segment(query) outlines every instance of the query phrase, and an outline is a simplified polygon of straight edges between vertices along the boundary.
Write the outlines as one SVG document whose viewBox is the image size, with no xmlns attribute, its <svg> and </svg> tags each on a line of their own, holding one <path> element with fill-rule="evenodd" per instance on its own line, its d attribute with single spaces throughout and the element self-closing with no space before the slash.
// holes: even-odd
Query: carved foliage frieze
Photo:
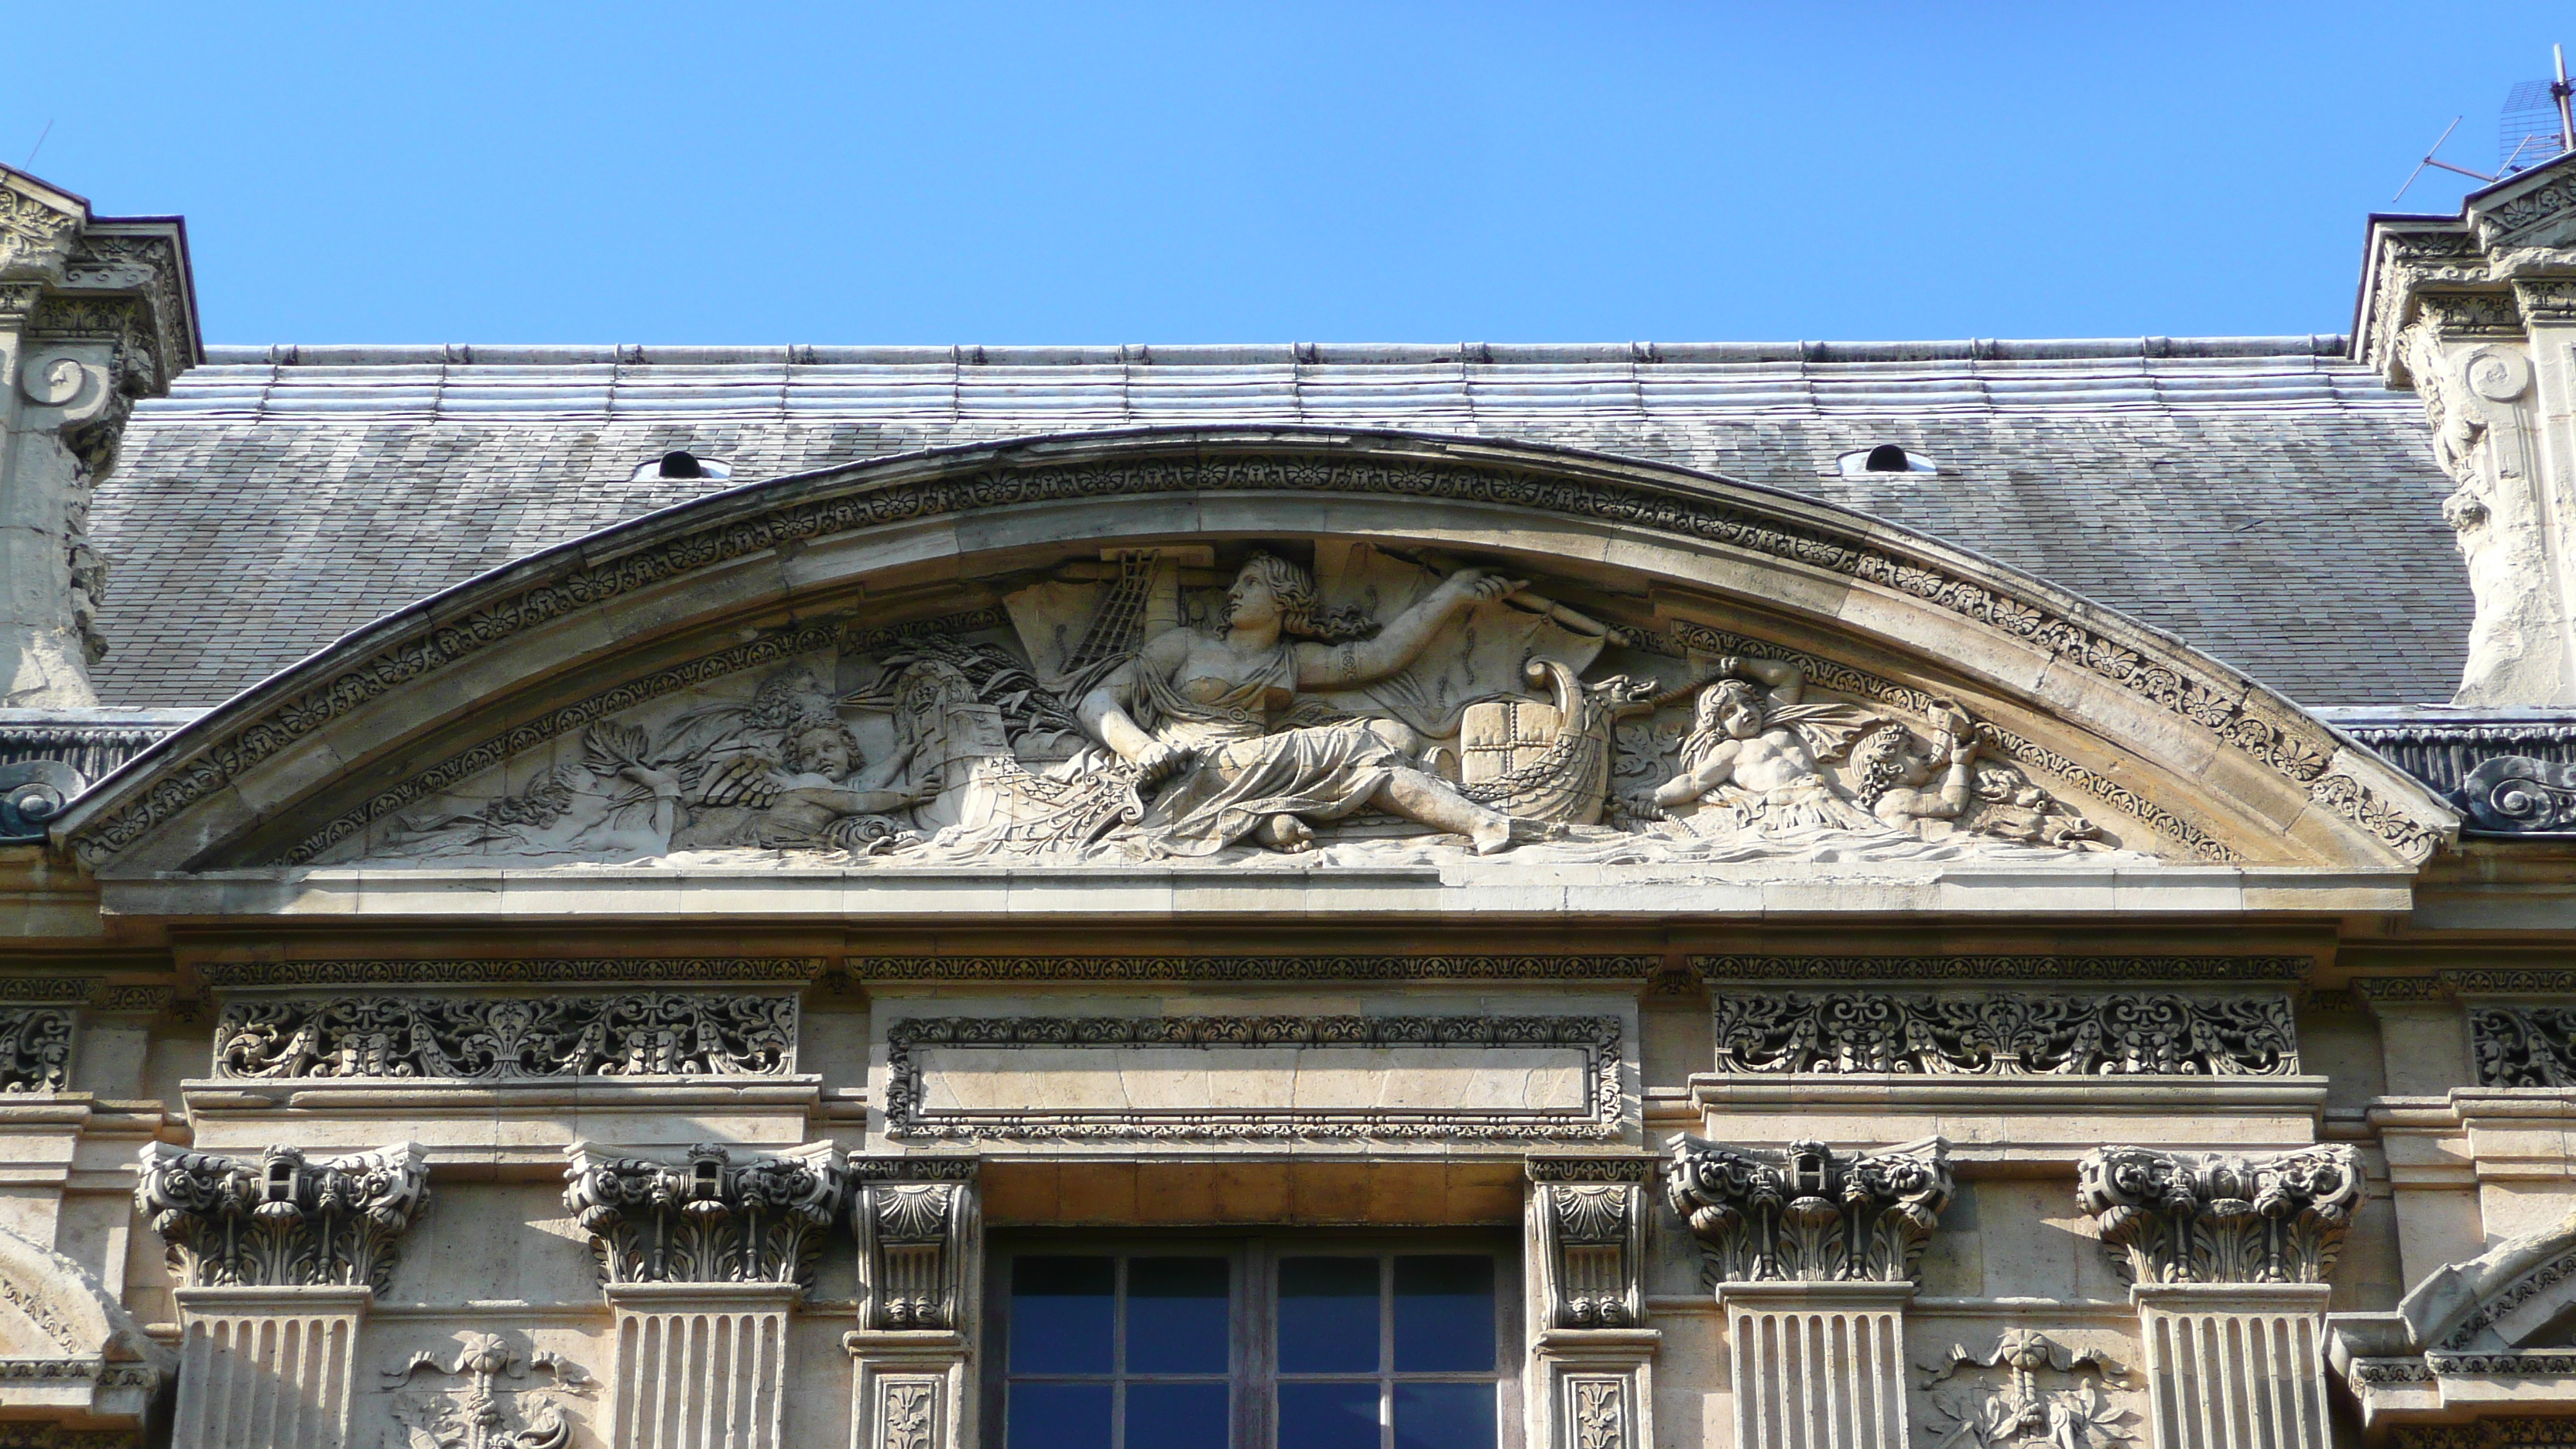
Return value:
<svg viewBox="0 0 2576 1449">
<path fill-rule="evenodd" d="M 477 996 L 401 994 L 239 999 L 227 1003 L 215 1039 L 214 1075 L 245 1079 L 374 1078 L 490 1080 L 596 1076 L 772 1076 L 793 1071 L 798 1005 L 794 995 L 650 992 L 589 996 Z"/>
<path fill-rule="evenodd" d="M 75 1023 L 72 1011 L 59 1007 L 35 1006 L 0 1006 L 0 1094 L 61 1091 L 68 1086 L 70 1057 Z"/>
<path fill-rule="evenodd" d="M 883 1330 L 961 1330 L 968 1312 L 968 1270 L 977 1245 L 976 1159 L 880 1156 L 851 1159 L 851 1229 L 860 1249 L 863 1328 Z"/>
<path fill-rule="evenodd" d="M 2476 1006 L 2467 1012 L 2475 1071 L 2479 1085 L 2507 1087 L 2564 1087 L 2576 1085 L 2576 1008 L 2533 1004 L 2496 1004 Z"/>
<path fill-rule="evenodd" d="M 1657 1177 L 1659 1163 L 1652 1157 L 1533 1157 L 1527 1160 L 1533 1226 L 1538 1239 L 1547 1326 L 1562 1328 L 1612 1328 L 1636 1326 L 1644 1316 L 1642 1285 L 1647 1190 Z"/>
<path fill-rule="evenodd" d="M 612 1156 L 586 1141 L 570 1148 L 563 1201 L 578 1226 L 592 1238 L 603 1282 L 792 1283 L 808 1287 L 843 1195 L 846 1170 L 831 1144 L 821 1143 L 779 1154 L 748 1152 L 710 1143 L 693 1146 L 678 1160 Z"/>
<path fill-rule="evenodd" d="M 2323 1283 L 2334 1264 L 2364 1185 L 2359 1158 L 2353 1147 L 2333 1143 L 2270 1156 L 2180 1153 L 2136 1147 L 2097 1148 L 2079 1162 L 2079 1203 L 2094 1216 L 2115 1267 L 2132 1283 Z"/>
<path fill-rule="evenodd" d="M 908 1140 L 1043 1139 L 1111 1141 L 1306 1140 L 1613 1141 L 1622 1134 L 1626 1098 L 1621 1069 L 1622 1022 L 1607 1016 L 1176 1016 L 1172 1017 L 947 1017 L 898 1020 L 887 1029 L 886 1136 Z M 1204 1048 L 1217 1053 L 1260 1048 L 1566 1048 L 1580 1055 L 1584 1107 L 1578 1112 L 1504 1108 L 1405 1109 L 1303 1108 L 1287 1103 L 1207 1108 L 1100 1111 L 1038 1107 L 992 1110 L 932 1109 L 925 1085 L 923 1055 L 939 1047 L 1025 1047 L 1123 1052 L 1156 1047 Z"/>
<path fill-rule="evenodd" d="M 1664 1172 L 1667 1200 L 1701 1241 L 1709 1282 L 1912 1282 L 1918 1260 L 1955 1189 L 1945 1142 L 1934 1137 L 1873 1153 L 1841 1154 L 1816 1141 L 1798 1141 L 1780 1149 L 1735 1147 L 1684 1135 L 1676 1144 Z"/>
<path fill-rule="evenodd" d="M 1998 991 L 1976 993 L 1826 992 L 1720 992 L 1713 999 L 1717 1070 L 1722 1073 L 1895 1073 L 2013 1075 L 2285 1075 L 2298 1071 L 2296 1025 L 2287 995 L 2213 996 L 2137 992 L 2085 995 Z"/>
<path fill-rule="evenodd" d="M 416 1144 L 401 1144 L 369 1152 L 320 1159 L 290 1147 L 272 1147 L 257 1160 L 237 1159 L 154 1142 L 143 1150 L 136 1205 L 167 1245 L 190 1286 L 367 1286 L 385 1292 L 394 1270 L 399 1240 L 429 1200 L 426 1153 Z"/>
</svg>

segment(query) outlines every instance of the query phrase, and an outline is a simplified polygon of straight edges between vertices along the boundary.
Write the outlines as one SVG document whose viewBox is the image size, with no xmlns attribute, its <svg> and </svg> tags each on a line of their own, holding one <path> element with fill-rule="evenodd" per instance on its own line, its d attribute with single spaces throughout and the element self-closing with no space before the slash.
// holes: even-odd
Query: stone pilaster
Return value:
<svg viewBox="0 0 2576 1449">
<path fill-rule="evenodd" d="M 1775 1149 L 1736 1148 L 1685 1136 L 1664 1168 L 1667 1199 L 1703 1244 L 1707 1272 L 1727 1321 L 1737 1443 L 1799 1449 L 1906 1449 L 1910 1435 L 1906 1403 L 1904 1314 L 1921 1254 L 1954 1190 L 1944 1141 L 1934 1137 L 1873 1153 L 1843 1154 L 1810 1140 Z"/>
<path fill-rule="evenodd" d="M 1658 1159 L 1643 1154 L 1533 1156 L 1527 1160 L 1526 1261 L 1538 1317 L 1529 1358 L 1531 1443 L 1555 1449 L 1646 1449 L 1654 1444 L 1652 1366 L 1662 1335 L 1645 1322 L 1643 1280 L 1648 1190 L 1657 1177 Z"/>
<path fill-rule="evenodd" d="M 155 1142 L 144 1151 L 137 1203 L 176 1258 L 186 1280 L 176 1295 L 183 1327 L 173 1442 L 177 1449 L 337 1449 L 350 1443 L 357 1338 L 368 1308 L 392 1277 L 399 1240 L 428 1200 L 425 1153 L 415 1143 L 327 1159 L 311 1158 L 293 1148 L 272 1148 L 256 1161 L 198 1153 Z"/>
<path fill-rule="evenodd" d="M 789 1315 L 810 1281 L 844 1190 L 844 1168 L 831 1143 L 813 1143 L 776 1155 L 700 1144 L 676 1160 L 612 1155 L 585 1141 L 567 1149 L 565 1205 L 593 1242 L 615 1328 L 610 1444 L 621 1449 L 776 1449 L 783 1439 Z"/>
<path fill-rule="evenodd" d="M 2153 1441 L 2158 1449 L 2323 1449 L 2331 1442 L 2325 1399 L 2325 1286 L 2363 1187 L 2358 1156 L 2350 1146 L 2332 1145 L 2267 1156 L 2174 1153 L 2134 1147 L 2099 1148 L 2079 1163 L 2079 1204 L 2092 1215 L 2140 1314 Z"/>
<path fill-rule="evenodd" d="M 977 1160 L 963 1157 L 875 1156 L 851 1159 L 851 1226 L 858 1248 L 861 1278 L 859 1326 L 843 1338 L 853 1364 L 851 1416 L 853 1449 L 960 1449 L 975 1442 L 976 1398 L 971 1372 L 979 1325 L 982 1242 Z"/>
<path fill-rule="evenodd" d="M 86 524 L 90 493 L 113 462 L 117 441 L 134 399 L 166 392 L 169 378 L 196 361 L 198 348 L 183 230 L 177 221 L 93 218 L 84 200 L 0 167 L 0 707 L 67 707 L 95 703 L 86 669 L 106 648 L 94 625 L 95 607 L 105 588 L 106 564 L 87 543 Z"/>
</svg>

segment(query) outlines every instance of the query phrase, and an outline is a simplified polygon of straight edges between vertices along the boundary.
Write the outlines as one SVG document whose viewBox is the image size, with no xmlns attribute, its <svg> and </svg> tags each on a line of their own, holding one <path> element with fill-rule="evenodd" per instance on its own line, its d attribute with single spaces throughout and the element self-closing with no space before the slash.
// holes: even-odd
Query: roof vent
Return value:
<svg viewBox="0 0 2576 1449">
<path fill-rule="evenodd" d="M 1837 460 L 1839 475 L 1849 478 L 1888 473 L 1934 474 L 1938 472 L 1937 465 L 1929 458 L 1893 443 L 1882 443 L 1871 448 L 1841 454 Z"/>
<path fill-rule="evenodd" d="M 725 479 L 730 477 L 731 467 L 722 461 L 698 456 L 685 449 L 676 449 L 639 464 L 631 476 L 632 481 L 680 479 Z"/>
</svg>

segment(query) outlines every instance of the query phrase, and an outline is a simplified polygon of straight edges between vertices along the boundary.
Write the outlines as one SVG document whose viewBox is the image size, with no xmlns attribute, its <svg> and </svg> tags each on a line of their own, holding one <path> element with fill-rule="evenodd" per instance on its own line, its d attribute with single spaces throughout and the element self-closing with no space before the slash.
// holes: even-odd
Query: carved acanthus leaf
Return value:
<svg viewBox="0 0 2576 1449">
<path fill-rule="evenodd" d="M 429 1200 L 426 1152 L 417 1144 L 405 1143 L 365 1153 L 314 1159 L 294 1147 L 272 1147 L 256 1161 L 185 1150 L 169 1143 L 152 1143 L 144 1151 L 136 1204 L 181 1263 L 191 1286 L 370 1286 L 383 1293 L 391 1282 L 399 1240 Z"/>
<path fill-rule="evenodd" d="M 1685 1135 L 1678 1141 L 1665 1170 L 1668 1202 L 1701 1240 L 1711 1282 L 1911 1282 L 1920 1256 L 1954 1190 L 1945 1142 L 1936 1137 L 1873 1153 L 1841 1154 L 1816 1141 L 1798 1141 L 1780 1149 L 1732 1147 Z"/>
<path fill-rule="evenodd" d="M 579 1227 L 591 1236 L 605 1282 L 778 1282 L 809 1286 L 845 1187 L 842 1159 L 829 1143 L 817 1143 L 782 1154 L 744 1153 L 713 1144 L 694 1145 L 678 1162 L 642 1157 L 611 1157 L 585 1141 L 570 1147 L 563 1202 Z"/>
<path fill-rule="evenodd" d="M 2013 992 L 1954 994 L 1876 992 L 1717 994 L 1713 1001 L 1718 1070 L 1722 1073 L 1906 1073 L 2001 1075 L 2284 1075 L 2298 1072 L 2295 1021 L 2286 995 L 2200 997 L 2167 992 L 2082 996 Z"/>
<path fill-rule="evenodd" d="M 0 1094 L 61 1091 L 68 1087 L 68 1072 L 75 1017 L 70 1010 L 57 1007 L 30 1006 L 26 1007 L 0 1007 Z"/>
<path fill-rule="evenodd" d="M 2352 1147 L 2333 1143 L 2270 1156 L 2179 1153 L 2136 1147 L 2097 1148 L 2079 1162 L 2079 1203 L 2097 1219 L 2103 1241 L 2123 1277 L 2134 1283 L 2321 1283 L 2327 1280 L 2363 1188 L 2359 1156 Z"/>
</svg>

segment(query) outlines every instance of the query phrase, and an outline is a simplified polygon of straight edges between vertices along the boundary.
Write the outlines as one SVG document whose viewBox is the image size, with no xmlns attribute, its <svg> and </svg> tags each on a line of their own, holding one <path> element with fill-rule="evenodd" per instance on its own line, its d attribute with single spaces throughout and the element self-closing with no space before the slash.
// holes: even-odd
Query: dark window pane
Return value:
<svg viewBox="0 0 2576 1449">
<path fill-rule="evenodd" d="M 1009 1339 L 1009 1367 L 1013 1373 L 1108 1373 L 1112 1366 L 1114 1260 L 1108 1257 L 1023 1257 L 1013 1259 Z"/>
<path fill-rule="evenodd" d="M 1393 1419 L 1396 1449 L 1493 1449 L 1497 1441 L 1496 1390 L 1489 1384 L 1414 1383 L 1397 1385 L 1393 1392 Z"/>
<path fill-rule="evenodd" d="M 1129 1449 L 1227 1449 L 1230 1436 L 1228 1387 L 1223 1383 L 1161 1384 L 1129 1384 L 1126 1395 L 1125 1442 Z"/>
<path fill-rule="evenodd" d="M 1287 1383 L 1279 1385 L 1277 1449 L 1379 1449 L 1379 1402 L 1377 1385 L 1369 1383 Z"/>
<path fill-rule="evenodd" d="M 1229 1273 L 1226 1259 L 1212 1258 L 1134 1258 L 1128 1262 L 1127 1373 L 1225 1373 L 1229 1366 Z"/>
<path fill-rule="evenodd" d="M 1279 1260 L 1278 1366 L 1285 1373 L 1374 1372 L 1379 1368 L 1379 1265 L 1375 1258 L 1291 1257 Z"/>
<path fill-rule="evenodd" d="M 1495 1314 L 1493 1258 L 1481 1255 L 1444 1255 L 1436 1256 L 1399 1256 L 1394 1263 L 1394 1368 L 1399 1372 L 1489 1371 L 1494 1367 Z"/>
<path fill-rule="evenodd" d="M 1013 1383 L 1008 1390 L 1008 1449 L 1110 1449 L 1112 1389 L 1108 1384 L 1049 1384 Z"/>
</svg>

